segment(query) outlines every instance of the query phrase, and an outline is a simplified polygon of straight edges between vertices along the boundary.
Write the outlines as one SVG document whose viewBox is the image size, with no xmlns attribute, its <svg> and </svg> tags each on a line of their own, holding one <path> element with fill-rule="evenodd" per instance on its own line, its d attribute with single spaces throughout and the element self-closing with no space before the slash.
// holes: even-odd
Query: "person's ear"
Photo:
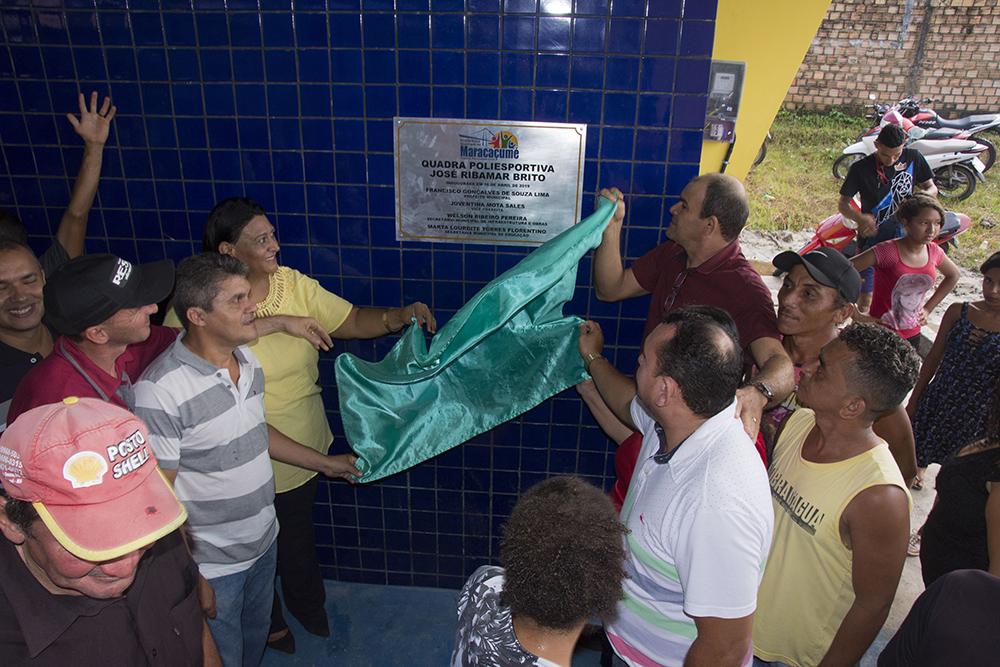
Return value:
<svg viewBox="0 0 1000 667">
<path fill-rule="evenodd" d="M 863 397 L 856 395 L 852 395 L 845 400 L 840 409 L 840 416 L 845 419 L 849 420 L 853 420 L 861 418 L 867 413 L 868 409 L 867 403 Z"/>
<path fill-rule="evenodd" d="M 219 244 L 218 251 L 221 254 L 227 255 L 235 257 L 236 253 L 235 245 L 227 241 L 224 241 Z"/>
<path fill-rule="evenodd" d="M 90 326 L 79 334 L 84 339 L 96 345 L 102 345 L 108 343 L 108 335 L 102 324 Z"/>
<path fill-rule="evenodd" d="M 704 218 L 704 225 L 703 229 L 705 237 L 711 237 L 717 232 L 721 233 L 720 224 L 717 216 L 714 215 Z"/>
<path fill-rule="evenodd" d="M 833 317 L 835 326 L 839 327 L 843 326 L 846 321 L 854 316 L 856 309 L 855 305 L 847 302 L 846 304 L 835 310 Z"/>
<path fill-rule="evenodd" d="M 7 516 L 5 509 L 8 500 L 5 496 L 0 496 L 0 532 L 2 532 L 5 538 L 15 545 L 19 545 L 23 543 L 27 537 L 20 527 Z"/>
<path fill-rule="evenodd" d="M 668 404 L 676 401 L 681 398 L 679 385 L 672 377 L 666 376 L 657 376 L 657 394 L 655 398 L 655 405 L 662 408 Z"/>
<path fill-rule="evenodd" d="M 193 306 L 188 308 L 185 314 L 188 321 L 191 325 L 202 327 L 206 324 L 205 312 L 202 308 Z"/>
</svg>

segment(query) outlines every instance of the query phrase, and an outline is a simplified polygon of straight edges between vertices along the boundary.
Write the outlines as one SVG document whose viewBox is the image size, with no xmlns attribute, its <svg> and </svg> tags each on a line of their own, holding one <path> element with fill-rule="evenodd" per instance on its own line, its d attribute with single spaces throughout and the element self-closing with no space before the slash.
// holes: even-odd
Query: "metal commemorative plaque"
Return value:
<svg viewBox="0 0 1000 667">
<path fill-rule="evenodd" d="M 579 221 L 580 214 L 587 125 L 561 123 L 396 117 L 394 129 L 396 239 L 461 243 L 539 245 Z"/>
</svg>

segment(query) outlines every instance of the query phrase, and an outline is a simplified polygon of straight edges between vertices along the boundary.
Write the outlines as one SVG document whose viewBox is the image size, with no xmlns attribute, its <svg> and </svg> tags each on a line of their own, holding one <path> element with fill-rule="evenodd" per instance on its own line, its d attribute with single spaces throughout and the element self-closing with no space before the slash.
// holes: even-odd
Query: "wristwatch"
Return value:
<svg viewBox="0 0 1000 667">
<path fill-rule="evenodd" d="M 766 398 L 769 403 L 774 399 L 774 394 L 772 390 L 763 382 L 759 381 L 755 381 L 748 384 L 748 386 L 752 386 L 763 394 Z"/>
</svg>

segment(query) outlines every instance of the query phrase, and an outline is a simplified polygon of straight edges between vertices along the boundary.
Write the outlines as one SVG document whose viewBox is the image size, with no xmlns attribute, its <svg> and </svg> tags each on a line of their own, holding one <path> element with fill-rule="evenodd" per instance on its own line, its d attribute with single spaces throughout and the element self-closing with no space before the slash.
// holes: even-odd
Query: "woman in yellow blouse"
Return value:
<svg viewBox="0 0 1000 667">
<path fill-rule="evenodd" d="M 265 409 L 268 426 L 321 455 L 296 465 L 273 461 L 276 489 L 275 505 L 280 526 L 278 541 L 278 565 L 285 605 L 310 633 L 329 636 L 328 619 L 324 608 L 325 592 L 316 553 L 312 509 L 317 483 L 317 471 L 333 477 L 342 472 L 344 461 L 339 457 L 326 455 L 333 438 L 326 416 L 318 382 L 318 352 L 308 341 L 281 333 L 259 338 L 251 347 L 263 367 L 265 378 Z M 414 320 L 433 334 L 437 323 L 426 305 L 420 302 L 397 308 L 359 308 L 323 288 L 316 280 L 277 262 L 279 248 L 274 229 L 261 206 L 250 199 L 238 197 L 220 201 L 209 215 L 204 232 L 203 250 L 232 255 L 248 265 L 252 299 L 257 303 L 256 316 L 288 315 L 311 316 L 335 339 L 369 339 L 400 331 Z M 276 592 L 269 645 L 285 652 L 294 652 L 294 641 L 286 626 Z"/>
</svg>

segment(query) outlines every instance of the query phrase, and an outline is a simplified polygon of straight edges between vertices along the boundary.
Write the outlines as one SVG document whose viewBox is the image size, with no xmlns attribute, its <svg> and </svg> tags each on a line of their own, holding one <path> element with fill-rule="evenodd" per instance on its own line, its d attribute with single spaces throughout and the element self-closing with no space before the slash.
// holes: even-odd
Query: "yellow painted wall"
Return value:
<svg viewBox="0 0 1000 667">
<path fill-rule="evenodd" d="M 718 0 L 713 59 L 746 62 L 746 71 L 736 128 L 736 144 L 726 172 L 740 179 L 745 177 L 824 16 L 830 0 Z M 700 167 L 702 173 L 719 171 L 728 148 L 725 142 L 704 141 Z"/>
</svg>

